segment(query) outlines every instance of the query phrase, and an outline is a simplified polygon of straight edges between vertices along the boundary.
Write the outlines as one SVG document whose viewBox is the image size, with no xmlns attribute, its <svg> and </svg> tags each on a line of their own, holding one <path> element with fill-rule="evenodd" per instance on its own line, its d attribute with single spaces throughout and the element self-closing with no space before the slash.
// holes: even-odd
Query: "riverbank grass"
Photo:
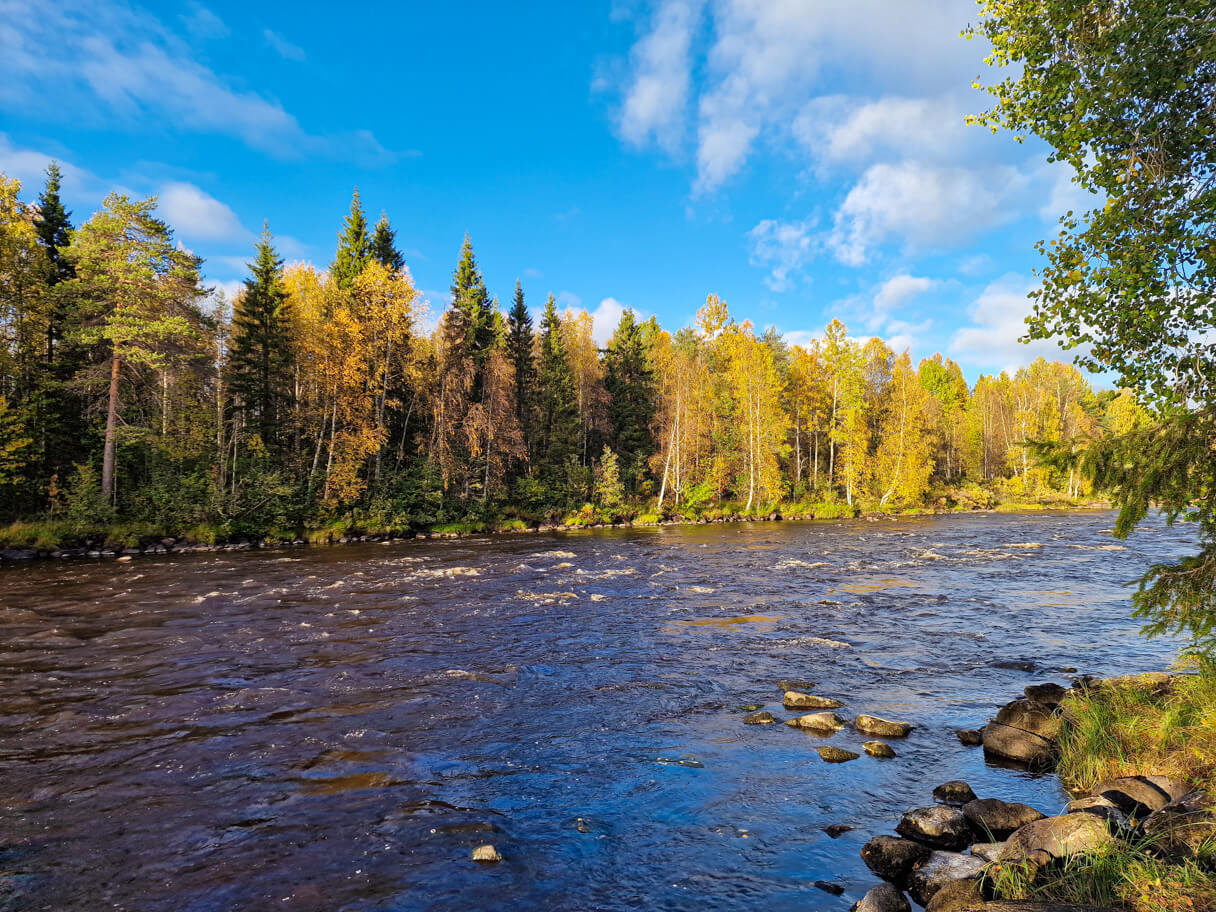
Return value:
<svg viewBox="0 0 1216 912">
<path fill-rule="evenodd" d="M 1101 681 L 1084 692 L 1064 699 L 1058 774 L 1072 792 L 1085 793 L 1102 780 L 1127 776 L 1168 775 L 1188 782 L 1193 788 L 1216 789 L 1216 660 L 1192 660 L 1166 683 L 1149 675 Z M 1216 839 L 1200 848 L 1195 858 L 1171 861 L 1160 854 L 1150 840 L 1117 841 L 1095 854 L 1073 856 L 1061 867 L 1032 878 L 1022 865 L 999 865 L 988 874 L 997 898 L 1087 905 L 1143 912 L 1194 912 L 1216 908 Z"/>
</svg>

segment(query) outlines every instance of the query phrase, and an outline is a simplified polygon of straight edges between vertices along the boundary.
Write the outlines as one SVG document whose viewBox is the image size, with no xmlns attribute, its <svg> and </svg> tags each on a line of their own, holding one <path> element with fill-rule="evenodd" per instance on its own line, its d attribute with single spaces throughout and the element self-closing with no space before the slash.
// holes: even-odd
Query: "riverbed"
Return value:
<svg viewBox="0 0 1216 912">
<path fill-rule="evenodd" d="M 1188 552 L 1194 532 L 1151 520 L 1126 543 L 1112 538 L 1113 513 L 1085 512 L 685 526 L 185 555 L 116 562 L 46 562 L 0 571 L 0 909 L 46 910 L 340 910 L 553 909 L 845 910 L 876 882 L 857 851 L 947 779 L 964 778 L 980 796 L 1023 801 L 1051 814 L 1066 801 L 1055 779 L 992 767 L 952 731 L 977 726 L 1030 682 L 1067 679 L 1066 668 L 1104 675 L 1163 668 L 1177 644 L 1139 639 L 1126 585 L 1154 561 Z M 813 692 L 843 700 L 845 717 L 865 711 L 916 725 L 891 758 L 826 765 L 814 751 L 823 743 L 857 750 L 866 737 L 848 729 L 826 738 L 787 727 L 743 725 L 743 716 L 758 704 L 784 719 L 778 680 L 814 681 Z M 483 842 L 495 844 L 505 861 L 480 867 L 469 853 Z M 834 823 L 857 828 L 833 840 L 821 829 Z M 815 889 L 816 879 L 844 887 L 838 897 Z"/>
</svg>

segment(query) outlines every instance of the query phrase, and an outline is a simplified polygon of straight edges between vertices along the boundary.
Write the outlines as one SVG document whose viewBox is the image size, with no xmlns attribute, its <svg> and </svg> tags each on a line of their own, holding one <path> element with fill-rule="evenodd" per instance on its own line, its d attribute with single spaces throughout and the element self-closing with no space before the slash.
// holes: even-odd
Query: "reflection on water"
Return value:
<svg viewBox="0 0 1216 912">
<path fill-rule="evenodd" d="M 1110 542 L 1110 514 L 919 517 L 902 520 L 677 527 L 189 556 L 124 563 L 50 563 L 0 572 L 0 909 L 129 910 L 679 909 L 847 909 L 874 881 L 856 854 L 869 835 L 889 831 L 903 809 L 928 803 L 934 784 L 965 777 L 978 792 L 1057 810 L 1063 799 L 1054 781 L 990 768 L 952 737 L 1035 680 L 1063 679 L 1060 668 L 1116 673 L 1162 666 L 1172 646 L 1135 638 L 1125 585 L 1150 562 L 1188 549 L 1190 532 L 1154 524 L 1123 546 Z M 795 682 L 846 702 L 841 715 L 869 712 L 915 723 L 896 760 L 824 764 L 814 750 L 824 742 L 856 750 L 864 737 L 849 728 L 824 739 L 782 725 L 744 726 L 744 713 L 764 708 L 784 719 L 781 686 Z M 471 863 L 470 849 L 493 841 L 506 860 L 488 868 Z M 841 897 L 814 890 L 815 879 L 840 883 Z M 821 829 L 835 823 L 857 827 L 833 840 Z"/>
</svg>

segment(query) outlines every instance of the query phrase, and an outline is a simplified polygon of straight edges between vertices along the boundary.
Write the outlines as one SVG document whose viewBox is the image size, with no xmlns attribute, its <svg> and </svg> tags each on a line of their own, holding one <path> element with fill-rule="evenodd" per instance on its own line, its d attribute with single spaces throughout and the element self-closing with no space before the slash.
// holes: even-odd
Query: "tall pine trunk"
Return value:
<svg viewBox="0 0 1216 912">
<path fill-rule="evenodd" d="M 117 425 L 118 418 L 121 359 L 116 352 L 111 359 L 111 374 L 108 397 L 107 418 L 104 442 L 101 487 L 102 498 L 109 502 L 114 498 L 114 487 Z"/>
</svg>

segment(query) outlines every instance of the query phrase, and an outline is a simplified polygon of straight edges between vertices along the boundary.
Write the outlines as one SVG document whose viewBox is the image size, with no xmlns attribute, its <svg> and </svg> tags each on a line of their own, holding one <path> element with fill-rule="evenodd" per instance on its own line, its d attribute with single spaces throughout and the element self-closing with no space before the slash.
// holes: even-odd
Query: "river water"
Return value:
<svg viewBox="0 0 1216 912">
<path fill-rule="evenodd" d="M 1187 552 L 1193 533 L 1152 521 L 1124 545 L 1111 538 L 1109 512 L 670 527 L 180 556 L 119 563 L 45 563 L 0 572 L 0 908 L 48 910 L 341 910 L 554 909 L 845 910 L 876 882 L 857 854 L 869 836 L 890 831 L 904 809 L 930 804 L 933 785 L 963 777 L 982 795 L 1027 802 L 1050 814 L 1066 800 L 1054 779 L 997 769 L 955 739 L 953 729 L 977 726 L 1029 682 L 1066 679 L 1062 667 L 1105 675 L 1165 667 L 1176 646 L 1137 638 L 1125 584 L 1154 560 Z M 783 726 L 744 726 L 744 706 L 761 703 L 784 719 L 776 680 L 802 679 L 846 703 L 842 715 L 870 712 L 916 724 L 894 759 L 824 764 L 814 750 L 825 743 L 857 749 L 864 737 L 849 729 L 825 739 Z M 490 842 L 506 857 L 495 867 L 470 862 L 471 847 Z M 839 822 L 857 828 L 834 840 L 820 829 Z M 845 887 L 838 897 L 811 886 L 818 879 Z"/>
</svg>

